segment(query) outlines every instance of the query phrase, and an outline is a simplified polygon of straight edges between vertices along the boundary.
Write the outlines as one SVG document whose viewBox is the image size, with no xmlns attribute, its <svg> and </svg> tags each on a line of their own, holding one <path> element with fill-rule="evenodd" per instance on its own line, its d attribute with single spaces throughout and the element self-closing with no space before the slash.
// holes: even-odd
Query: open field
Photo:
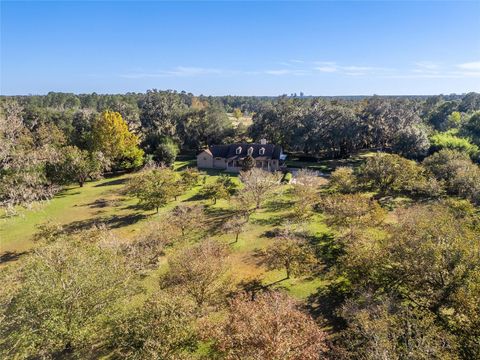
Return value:
<svg viewBox="0 0 480 360">
<path fill-rule="evenodd" d="M 47 202 L 35 205 L 32 209 L 22 209 L 18 216 L 1 218 L 0 232 L 2 261 L 16 260 L 35 246 L 34 235 L 38 230 L 38 225 L 48 222 L 60 223 L 66 231 L 73 231 L 87 229 L 96 224 L 104 224 L 120 238 L 128 240 L 138 235 L 149 222 L 161 221 L 164 214 L 180 203 L 201 203 L 207 206 L 208 221 L 215 224 L 221 224 L 228 215 L 231 208 L 228 201 L 220 200 L 214 205 L 198 196 L 199 185 L 161 209 L 159 214 L 138 207 L 137 200 L 122 195 L 120 191 L 131 175 L 127 174 L 86 183 L 83 188 L 73 186 L 66 189 Z M 269 271 L 260 264 L 257 254 L 273 240 L 268 235 L 269 231 L 283 224 L 293 213 L 293 203 L 288 191 L 290 185 L 284 185 L 279 193 L 261 210 L 253 215 L 245 231 L 241 234 L 237 243 L 232 243 L 233 235 L 222 234 L 221 231 L 214 231 L 210 237 L 229 243 L 232 250 L 231 259 L 234 280 L 262 278 L 263 284 L 287 288 L 295 297 L 305 298 L 316 290 L 323 282 L 318 276 L 313 280 L 305 278 L 294 278 L 285 280 L 284 271 Z M 316 216 L 305 226 L 314 239 L 328 232 L 320 217 Z M 177 161 L 174 168 L 181 169 L 193 165 L 192 160 Z M 220 173 L 219 171 L 208 171 L 206 181 L 213 182 Z M 235 174 L 230 175 L 236 178 Z"/>
</svg>

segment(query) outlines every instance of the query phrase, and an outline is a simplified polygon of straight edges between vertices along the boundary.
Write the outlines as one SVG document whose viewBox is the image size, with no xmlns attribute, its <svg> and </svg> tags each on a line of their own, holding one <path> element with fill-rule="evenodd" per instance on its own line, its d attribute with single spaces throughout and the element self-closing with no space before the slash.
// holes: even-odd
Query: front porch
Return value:
<svg viewBox="0 0 480 360">
<path fill-rule="evenodd" d="M 241 159 L 235 159 L 231 160 L 227 160 L 226 165 L 226 171 L 237 172 L 241 171 L 241 170 L 243 166 L 243 160 Z M 255 160 L 255 167 L 258 168 L 268 171 L 271 171 L 272 169 L 270 162 L 270 160 Z"/>
</svg>

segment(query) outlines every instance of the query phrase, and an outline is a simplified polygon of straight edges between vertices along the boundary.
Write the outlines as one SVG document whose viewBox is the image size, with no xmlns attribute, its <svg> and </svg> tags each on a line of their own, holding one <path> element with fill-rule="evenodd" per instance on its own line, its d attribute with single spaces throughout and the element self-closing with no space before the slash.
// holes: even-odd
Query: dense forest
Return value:
<svg viewBox="0 0 480 360">
<path fill-rule="evenodd" d="M 91 182 L 101 189 L 100 178 L 115 179 L 115 205 L 122 201 L 125 211 L 138 211 L 128 224 L 91 222 L 86 226 L 49 222 L 38 224 L 29 250 L 0 266 L 3 287 L 0 291 L 0 353 L 2 358 L 263 359 L 480 359 L 480 94 L 398 97 L 294 97 L 197 96 L 183 92 L 150 90 L 146 92 L 117 95 L 50 93 L 44 96 L 5 96 L 0 98 L 0 206 L 5 224 L 44 202 L 53 201 L 73 187 L 80 195 Z M 192 160 L 197 152 L 209 145 L 263 139 L 282 146 L 289 160 L 283 173 L 269 173 L 249 166 L 238 175 L 197 171 Z M 96 199 L 95 212 L 110 206 L 105 199 Z M 118 233 L 119 227 L 143 224 L 133 232 Z M 307 284 L 316 285 L 298 295 L 291 289 Z M 286 277 L 271 279 L 264 276 L 279 273 Z"/>
</svg>

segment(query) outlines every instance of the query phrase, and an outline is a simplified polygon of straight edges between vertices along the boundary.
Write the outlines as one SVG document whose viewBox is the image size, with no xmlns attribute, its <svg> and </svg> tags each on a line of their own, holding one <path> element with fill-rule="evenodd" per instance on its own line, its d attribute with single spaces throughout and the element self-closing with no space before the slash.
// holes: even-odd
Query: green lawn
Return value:
<svg viewBox="0 0 480 360">
<path fill-rule="evenodd" d="M 87 183 L 83 188 L 75 186 L 66 189 L 49 201 L 35 206 L 31 209 L 22 209 L 18 216 L 0 218 L 1 259 L 15 259 L 35 245 L 32 239 L 38 225 L 50 221 L 62 224 L 66 230 L 74 230 L 88 228 L 97 223 L 104 223 L 123 239 L 133 238 L 142 230 L 148 221 L 161 221 L 163 214 L 181 202 L 186 203 L 204 203 L 207 207 L 207 213 L 210 220 L 220 222 L 230 209 L 230 201 L 220 200 L 214 205 L 198 197 L 199 185 L 160 210 L 159 214 L 139 208 L 137 200 L 120 195 L 120 190 L 131 175 L 129 174 Z M 275 240 L 267 236 L 268 231 L 283 224 L 293 213 L 293 203 L 287 190 L 290 185 L 284 185 L 281 191 L 261 210 L 253 215 L 245 231 L 241 234 L 237 243 L 231 243 L 234 239 L 231 234 L 215 234 L 210 237 L 229 243 L 232 250 L 230 257 L 235 282 L 245 279 L 261 279 L 264 285 L 286 288 L 296 297 L 305 298 L 323 284 L 322 279 L 294 278 L 285 280 L 284 271 L 269 271 L 260 264 L 258 252 Z M 313 235 L 319 236 L 328 231 L 320 216 L 316 216 L 307 224 L 306 229 Z M 181 169 L 195 164 L 191 159 L 175 163 L 175 169 Z M 207 182 L 214 181 L 221 171 L 208 171 L 206 177 Z M 155 286 L 159 272 L 152 273 L 152 278 L 146 280 L 147 287 Z M 236 178 L 235 174 L 229 175 Z"/>
</svg>

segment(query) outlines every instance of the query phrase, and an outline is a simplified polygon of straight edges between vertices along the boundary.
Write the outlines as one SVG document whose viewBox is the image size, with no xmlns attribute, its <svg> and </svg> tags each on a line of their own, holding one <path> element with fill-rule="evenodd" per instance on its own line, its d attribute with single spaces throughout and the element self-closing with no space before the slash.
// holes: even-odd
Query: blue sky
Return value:
<svg viewBox="0 0 480 360">
<path fill-rule="evenodd" d="M 480 1 L 376 1 L 372 2 L 354 1 L 232 2 L 161 2 L 93 1 L 79 2 L 1 1 L 1 94 L 43 94 L 51 91 L 112 93 L 141 92 L 151 88 L 183 90 L 197 94 L 214 95 L 234 94 L 243 95 L 277 95 L 294 92 L 315 95 L 426 94 L 480 91 Z"/>
</svg>

